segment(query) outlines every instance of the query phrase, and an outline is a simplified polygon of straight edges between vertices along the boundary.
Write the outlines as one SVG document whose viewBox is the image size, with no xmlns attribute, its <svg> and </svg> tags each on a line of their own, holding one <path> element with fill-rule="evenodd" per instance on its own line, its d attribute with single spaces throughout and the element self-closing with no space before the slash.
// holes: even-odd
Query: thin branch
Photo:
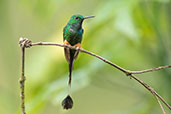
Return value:
<svg viewBox="0 0 171 114">
<path fill-rule="evenodd" d="M 158 98 L 158 97 L 163 100 L 161 101 L 166 104 L 165 105 L 170 109 L 170 105 L 168 105 L 168 103 L 159 95 L 158 95 L 156 91 L 145 83 L 143 81 L 132 75 L 130 76 L 133 78 L 137 81 L 147 89 L 152 93 L 157 100 L 160 106 L 163 113 L 164 114 L 166 114 L 164 109 Z"/>
<path fill-rule="evenodd" d="M 21 111 L 22 114 L 26 114 L 25 109 L 25 99 L 24 90 L 25 84 L 24 86 L 25 82 L 25 78 L 26 79 L 24 75 L 24 71 L 25 61 L 25 49 L 24 45 L 25 41 L 24 42 L 21 38 L 19 42 L 21 48 L 22 56 L 21 72 L 21 76 L 19 80 L 20 86 L 20 93 L 21 105 L 21 109 L 22 113 Z"/>
<path fill-rule="evenodd" d="M 150 72 L 159 70 L 167 68 L 171 68 L 171 65 L 165 65 L 167 66 L 162 66 L 155 68 L 148 69 L 139 71 L 128 71 L 132 74 L 140 74 Z"/>
<path fill-rule="evenodd" d="M 83 52 L 93 56 L 99 59 L 100 59 L 106 63 L 107 63 L 119 70 L 127 74 L 127 75 L 136 74 L 140 74 L 150 72 L 159 70 L 167 68 L 171 68 L 171 65 L 161 66 L 156 68 L 148 69 L 144 70 L 136 71 L 127 70 L 119 66 L 114 63 L 113 63 L 110 61 L 98 55 L 88 51 L 81 48 L 76 49 L 74 46 L 70 46 L 62 44 L 49 42 L 40 42 L 36 43 L 32 43 L 28 46 L 31 47 L 29 46 L 44 45 L 51 46 L 49 45 L 53 46 L 68 47 L 68 48 L 78 50 L 81 52 Z"/>
<path fill-rule="evenodd" d="M 78 51 L 86 53 L 100 59 L 106 63 L 107 63 L 111 65 L 121 71 L 125 73 L 129 73 L 128 74 L 130 73 L 125 69 L 113 63 L 108 60 L 107 60 L 104 58 L 100 56 L 88 51 L 81 48 L 77 48 L 73 46 L 70 46 L 62 44 L 57 43 L 45 42 L 40 42 L 36 43 L 31 43 L 29 46 L 44 45 L 50 46 L 48 45 L 54 46 L 67 47 L 65 48 L 69 47 L 67 48 L 78 50 Z"/>
<path fill-rule="evenodd" d="M 57 46 L 73 49 L 77 50 L 84 53 L 88 54 L 97 58 L 112 66 L 126 74 L 126 75 L 131 77 L 141 84 L 142 85 L 148 90 L 156 97 L 159 98 L 171 111 L 171 106 L 158 94 L 155 90 L 142 81 L 136 77 L 131 74 L 139 74 L 155 71 L 162 69 L 169 68 L 171 68 L 171 65 L 157 67 L 157 68 L 150 69 L 138 71 L 133 71 L 127 70 L 119 66 L 114 63 L 113 63 L 106 59 L 100 56 L 88 51 L 81 48 L 77 48 L 73 46 L 70 46 L 62 44 L 49 42 L 45 42 L 31 43 L 31 40 L 30 42 L 27 38 L 26 41 L 24 45 L 24 47 L 28 48 L 26 47 L 28 47 L 40 45 L 53 46 Z M 162 108 L 161 103 L 159 103 L 160 106 L 163 112 L 164 112 L 163 110 L 163 106 Z"/>
<path fill-rule="evenodd" d="M 161 97 L 158 93 L 154 91 L 154 94 L 167 106 L 171 111 L 171 106 Z"/>
<path fill-rule="evenodd" d="M 156 95 L 154 94 L 153 94 L 156 99 L 158 102 L 160 106 L 163 113 L 163 114 L 167 114 L 166 113 L 160 101 Z"/>
<path fill-rule="evenodd" d="M 142 85 L 147 89 L 154 95 L 158 97 L 171 111 L 171 107 L 160 95 L 152 88 L 141 80 L 136 77 L 132 75 L 130 75 L 130 76 Z"/>
</svg>

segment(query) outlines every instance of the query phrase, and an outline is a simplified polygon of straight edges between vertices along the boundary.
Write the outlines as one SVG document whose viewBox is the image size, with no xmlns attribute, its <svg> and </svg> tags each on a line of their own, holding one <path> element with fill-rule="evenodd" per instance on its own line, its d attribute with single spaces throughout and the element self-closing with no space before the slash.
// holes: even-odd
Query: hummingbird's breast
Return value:
<svg viewBox="0 0 171 114">
<path fill-rule="evenodd" d="M 69 28 L 70 33 L 69 37 L 68 42 L 73 46 L 78 43 L 80 42 L 81 44 L 82 38 L 82 34 L 81 30 L 77 31 L 78 30 L 74 30 L 71 26 L 71 28 Z"/>
<path fill-rule="evenodd" d="M 83 30 L 82 27 L 80 28 L 79 29 L 78 24 L 68 24 L 64 27 L 63 34 L 64 40 L 66 40 L 73 46 L 78 43 L 81 43 L 82 39 Z"/>
</svg>

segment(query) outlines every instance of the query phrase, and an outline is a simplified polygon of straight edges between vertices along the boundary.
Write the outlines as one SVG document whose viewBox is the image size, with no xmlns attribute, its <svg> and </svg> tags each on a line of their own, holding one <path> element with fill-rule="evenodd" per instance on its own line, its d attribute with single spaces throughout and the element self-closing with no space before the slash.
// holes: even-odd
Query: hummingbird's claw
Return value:
<svg viewBox="0 0 171 114">
<path fill-rule="evenodd" d="M 78 50 L 81 48 L 77 46 L 75 47 L 77 51 Z"/>
<path fill-rule="evenodd" d="M 75 50 L 79 50 L 81 46 L 81 43 L 78 43 L 73 46 L 77 49 Z"/>
</svg>

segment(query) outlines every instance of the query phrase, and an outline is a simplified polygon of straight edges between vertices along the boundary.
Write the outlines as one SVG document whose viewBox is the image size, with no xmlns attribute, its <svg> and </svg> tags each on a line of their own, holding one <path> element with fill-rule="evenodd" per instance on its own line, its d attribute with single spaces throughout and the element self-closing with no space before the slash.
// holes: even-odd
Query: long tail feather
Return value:
<svg viewBox="0 0 171 114">
<path fill-rule="evenodd" d="M 68 84 L 71 86 L 72 73 L 73 65 L 74 58 L 75 50 L 70 50 L 70 54 L 69 67 L 69 79 Z M 74 51 L 74 52 L 73 53 L 73 51 Z"/>
<path fill-rule="evenodd" d="M 69 81 L 68 83 L 71 87 L 71 83 L 72 73 L 73 61 L 74 60 L 70 61 L 69 66 Z"/>
</svg>

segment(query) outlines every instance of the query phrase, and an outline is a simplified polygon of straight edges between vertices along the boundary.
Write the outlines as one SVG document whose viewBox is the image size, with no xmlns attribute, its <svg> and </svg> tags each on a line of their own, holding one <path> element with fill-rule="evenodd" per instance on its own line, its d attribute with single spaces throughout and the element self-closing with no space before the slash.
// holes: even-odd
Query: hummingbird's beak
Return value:
<svg viewBox="0 0 171 114">
<path fill-rule="evenodd" d="M 93 18 L 96 16 L 87 16 L 85 17 L 84 18 L 84 19 Z"/>
</svg>

